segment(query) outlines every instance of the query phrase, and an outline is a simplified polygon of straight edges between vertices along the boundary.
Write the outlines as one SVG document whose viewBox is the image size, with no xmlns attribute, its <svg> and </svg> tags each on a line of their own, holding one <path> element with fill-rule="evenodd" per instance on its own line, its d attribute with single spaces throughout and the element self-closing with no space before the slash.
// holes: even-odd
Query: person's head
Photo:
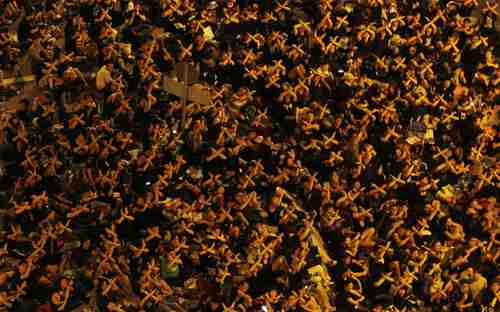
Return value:
<svg viewBox="0 0 500 312">
<path fill-rule="evenodd" d="M 47 271 L 48 273 L 53 274 L 57 273 L 58 269 L 58 265 L 56 264 L 50 264 L 48 265 L 47 266 Z"/>
<path fill-rule="evenodd" d="M 70 285 L 68 284 L 70 284 L 68 279 L 66 278 L 61 278 L 60 283 L 59 281 L 60 288 L 64 290 L 65 289 Z"/>
<path fill-rule="evenodd" d="M 19 265 L 18 269 L 20 273 L 21 274 L 25 274 L 28 269 L 28 264 L 25 262 L 21 262 Z"/>
<path fill-rule="evenodd" d="M 0 286 L 5 284 L 7 281 L 9 277 L 7 273 L 5 272 L 0 272 Z"/>
<path fill-rule="evenodd" d="M 216 1 L 212 1 L 207 5 L 207 9 L 210 10 L 216 10 L 218 6 L 217 2 Z"/>
<path fill-rule="evenodd" d="M 55 292 L 51 295 L 51 303 L 57 306 L 58 305 L 61 303 L 61 295 L 60 297 L 59 293 Z"/>
<path fill-rule="evenodd" d="M 196 35 L 194 39 L 194 41 L 196 45 L 197 46 L 201 46 L 204 40 L 203 36 L 201 35 Z"/>
</svg>

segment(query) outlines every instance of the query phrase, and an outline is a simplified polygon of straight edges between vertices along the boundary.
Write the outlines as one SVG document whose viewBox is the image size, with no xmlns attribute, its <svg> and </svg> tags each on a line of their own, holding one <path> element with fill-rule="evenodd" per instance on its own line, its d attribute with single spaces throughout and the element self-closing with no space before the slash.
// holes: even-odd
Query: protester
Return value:
<svg viewBox="0 0 500 312">
<path fill-rule="evenodd" d="M 0 113 L 3 198 L 0 213 L 0 310 L 31 311 L 493 311 L 500 306 L 498 195 L 499 182 L 498 141 L 500 86 L 498 21 L 500 10 L 495 1 L 396 1 L 362 0 L 342 1 L 316 0 L 243 1 L 13 0 L 0 2 L 0 52 L 2 79 L 15 76 L 16 60 L 28 53 L 40 92 L 20 111 Z M 186 102 L 162 89 L 177 64 L 196 62 L 202 84 L 210 88 L 209 104 Z M 6 30 L 18 19 L 23 27 L 22 42 Z"/>
</svg>

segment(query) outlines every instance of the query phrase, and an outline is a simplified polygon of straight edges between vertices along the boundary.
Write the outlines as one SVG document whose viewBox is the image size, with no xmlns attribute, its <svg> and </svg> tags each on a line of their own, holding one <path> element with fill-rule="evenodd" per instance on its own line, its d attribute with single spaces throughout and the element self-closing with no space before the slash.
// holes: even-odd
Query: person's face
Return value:
<svg viewBox="0 0 500 312">
<path fill-rule="evenodd" d="M 27 268 L 27 264 L 25 263 L 21 263 L 19 267 L 19 271 L 22 275 L 23 274 L 26 272 Z"/>
<path fill-rule="evenodd" d="M 66 289 L 68 287 L 69 283 L 67 279 L 64 278 L 60 280 L 60 288 L 62 289 Z"/>
<path fill-rule="evenodd" d="M 56 273 L 58 268 L 57 265 L 48 265 L 47 267 L 47 271 L 52 274 L 55 274 Z"/>
<path fill-rule="evenodd" d="M 61 299 L 59 294 L 57 293 L 53 293 L 51 297 L 51 300 L 53 304 L 58 305 L 61 303 Z"/>
<path fill-rule="evenodd" d="M 6 275 L 3 271 L 1 274 L 0 272 L 0 285 L 2 285 L 6 282 L 8 277 L 7 278 L 7 273 Z"/>
<path fill-rule="evenodd" d="M 196 36 L 195 39 L 195 44 L 199 46 L 203 41 L 203 37 L 201 36 Z"/>
</svg>

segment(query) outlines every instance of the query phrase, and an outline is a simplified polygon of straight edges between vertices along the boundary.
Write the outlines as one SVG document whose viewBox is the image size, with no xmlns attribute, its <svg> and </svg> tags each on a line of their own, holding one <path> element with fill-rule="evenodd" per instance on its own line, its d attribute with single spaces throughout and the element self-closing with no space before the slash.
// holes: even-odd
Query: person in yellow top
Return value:
<svg viewBox="0 0 500 312">
<path fill-rule="evenodd" d="M 113 64 L 109 63 L 101 67 L 96 76 L 96 86 L 97 90 L 101 91 L 102 90 L 113 80 L 111 75 L 113 68 Z"/>
</svg>

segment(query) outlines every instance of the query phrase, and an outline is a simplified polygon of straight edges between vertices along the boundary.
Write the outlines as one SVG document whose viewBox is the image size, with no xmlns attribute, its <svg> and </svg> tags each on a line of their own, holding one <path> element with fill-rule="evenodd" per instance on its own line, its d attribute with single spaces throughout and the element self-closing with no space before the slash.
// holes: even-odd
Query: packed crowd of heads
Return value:
<svg viewBox="0 0 500 312">
<path fill-rule="evenodd" d="M 274 1 L 230 0 L 204 1 L 142 0 L 0 0 L 0 71 L 15 72 L 18 59 L 29 52 L 35 76 L 42 93 L 27 101 L 25 109 L 0 114 L 2 205 L 0 212 L 0 311 L 492 311 L 500 308 L 499 242 L 499 152 L 498 129 L 500 94 L 498 7 L 497 1 L 281 0 Z M 181 62 L 199 64 L 201 83 L 210 88 L 210 105 L 183 101 L 163 89 L 163 81 Z M 21 15 L 22 20 L 16 33 L 6 31 Z"/>
</svg>

